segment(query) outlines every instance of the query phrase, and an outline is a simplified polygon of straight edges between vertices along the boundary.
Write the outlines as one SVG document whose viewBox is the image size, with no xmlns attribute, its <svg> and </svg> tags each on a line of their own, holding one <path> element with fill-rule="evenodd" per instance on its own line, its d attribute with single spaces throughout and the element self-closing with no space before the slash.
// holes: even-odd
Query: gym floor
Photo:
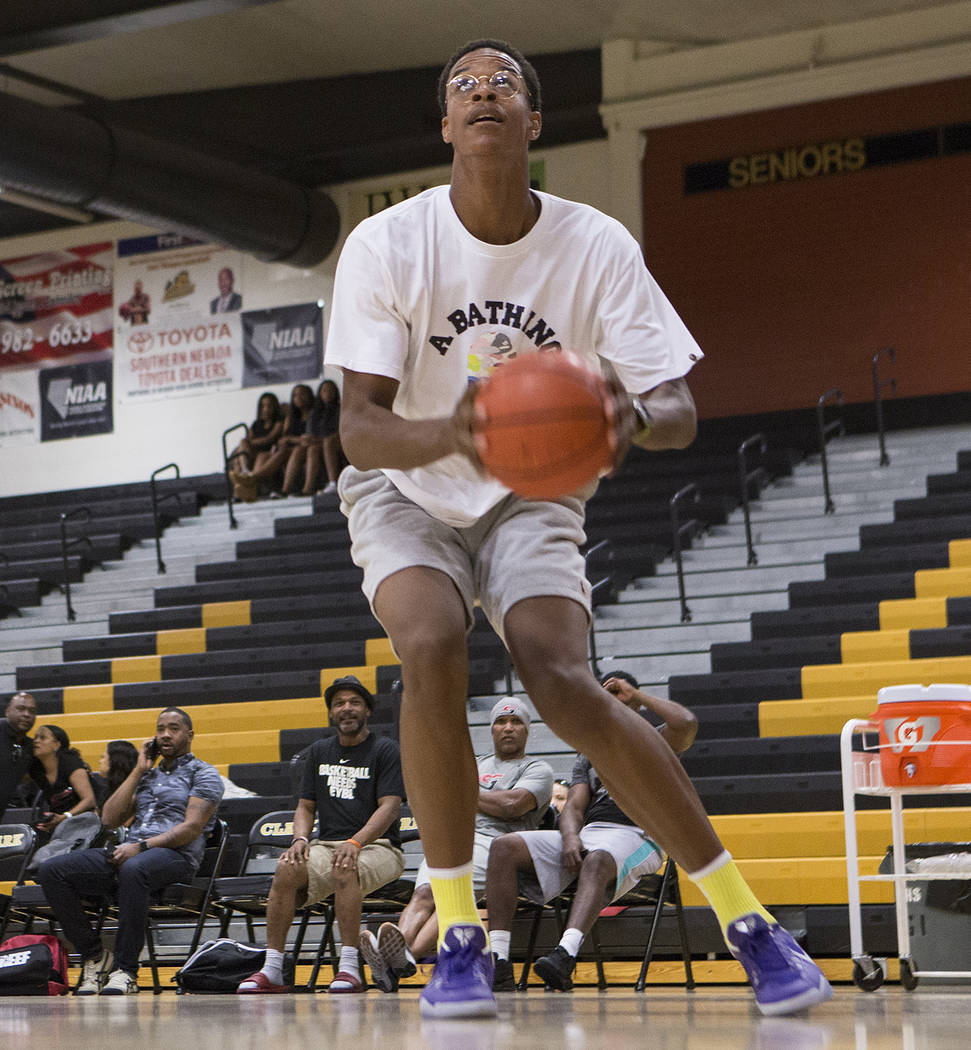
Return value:
<svg viewBox="0 0 971 1050">
<path fill-rule="evenodd" d="M 891 984 L 869 994 L 846 985 L 836 988 L 833 1000 L 795 1018 L 761 1018 L 747 988 L 650 989 L 644 994 L 620 990 L 577 990 L 570 994 L 532 992 L 500 994 L 498 1020 L 423 1022 L 419 1016 L 417 988 L 386 996 L 374 989 L 361 996 L 339 997 L 324 993 L 253 997 L 178 995 L 172 992 L 113 998 L 0 998 L 0 1046 L 28 1050 L 154 1050 L 275 1050 L 319 1050 L 324 1047 L 418 1050 L 506 1050 L 510 1048 L 585 1050 L 648 1047 L 652 1050 L 966 1050 L 969 1044 L 968 1022 L 971 1017 L 971 988 L 919 988 L 911 993 Z"/>
</svg>

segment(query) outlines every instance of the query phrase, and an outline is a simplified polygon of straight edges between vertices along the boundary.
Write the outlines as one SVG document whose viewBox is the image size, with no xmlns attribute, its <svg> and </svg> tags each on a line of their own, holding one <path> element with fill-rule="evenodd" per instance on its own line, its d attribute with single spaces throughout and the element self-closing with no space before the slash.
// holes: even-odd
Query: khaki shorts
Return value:
<svg viewBox="0 0 971 1050">
<path fill-rule="evenodd" d="M 380 839 L 365 846 L 358 853 L 357 868 L 360 885 L 365 896 L 398 878 L 404 869 L 404 854 L 400 849 L 393 847 L 388 839 Z M 315 839 L 310 842 L 308 861 L 308 875 L 307 904 L 314 904 L 331 896 L 335 889 L 332 868 L 334 852 L 346 840 L 324 841 Z"/>
<path fill-rule="evenodd" d="M 383 580 L 402 569 L 421 566 L 440 570 L 453 581 L 464 603 L 468 626 L 472 624 L 474 602 L 477 598 L 494 629 L 502 638 L 505 617 L 511 607 L 527 597 L 561 596 L 575 600 L 590 615 L 591 585 L 586 578 L 584 560 L 578 549 L 585 541 L 583 500 L 576 498 L 536 502 L 509 495 L 468 528 L 453 527 L 432 516 L 402 494 L 380 470 L 361 471 L 349 466 L 340 475 L 341 510 L 347 515 L 354 562 L 364 570 L 363 590 L 373 610 L 375 594 Z"/>
</svg>

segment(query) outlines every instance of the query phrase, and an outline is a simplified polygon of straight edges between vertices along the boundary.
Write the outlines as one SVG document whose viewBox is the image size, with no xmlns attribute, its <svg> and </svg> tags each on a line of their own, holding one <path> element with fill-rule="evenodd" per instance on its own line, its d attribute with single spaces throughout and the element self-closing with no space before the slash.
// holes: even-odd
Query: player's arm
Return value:
<svg viewBox="0 0 971 1050">
<path fill-rule="evenodd" d="M 664 720 L 664 724 L 660 731 L 662 736 L 677 755 L 687 750 L 694 741 L 698 730 L 697 718 L 690 710 L 676 702 L 656 697 L 638 690 L 637 695 L 643 705 Z"/>
<path fill-rule="evenodd" d="M 478 810 L 485 815 L 508 821 L 516 819 L 537 808 L 537 800 L 531 791 L 524 788 L 515 788 L 504 790 L 487 790 L 480 788 L 479 793 Z"/>
<path fill-rule="evenodd" d="M 345 368 L 339 429 L 342 448 L 349 461 L 360 470 L 383 469 L 409 469 L 431 463 L 457 451 L 469 456 L 471 448 L 471 390 L 459 403 L 454 413 L 447 417 L 423 420 L 407 420 L 395 414 L 392 409 L 399 383 L 394 379 L 374 374 L 357 372 Z"/>
<path fill-rule="evenodd" d="M 635 416 L 636 428 L 631 439 L 633 443 L 647 450 L 681 449 L 686 447 L 694 440 L 697 429 L 697 420 L 695 404 L 685 379 L 680 378 L 663 383 L 637 396 L 646 411 L 644 419 Z"/>
</svg>

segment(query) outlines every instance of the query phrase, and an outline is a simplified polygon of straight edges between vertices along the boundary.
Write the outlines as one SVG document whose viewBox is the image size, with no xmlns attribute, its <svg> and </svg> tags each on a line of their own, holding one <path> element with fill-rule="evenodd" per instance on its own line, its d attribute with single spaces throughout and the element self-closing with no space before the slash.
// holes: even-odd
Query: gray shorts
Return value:
<svg viewBox="0 0 971 1050">
<path fill-rule="evenodd" d="M 585 542 L 583 501 L 569 496 L 558 501 L 532 502 L 510 494 L 470 527 L 455 528 L 432 516 L 402 494 L 379 469 L 363 472 L 349 466 L 340 474 L 339 487 L 342 511 L 347 515 L 354 562 L 364 570 L 363 590 L 372 608 L 379 585 L 391 575 L 406 568 L 423 566 L 440 570 L 453 580 L 465 606 L 467 622 L 471 627 L 474 603 L 477 598 L 494 629 L 502 638 L 505 617 L 511 607 L 527 597 L 560 596 L 574 600 L 590 614 L 591 585 L 586 578 L 584 560 L 577 547 Z"/>
<path fill-rule="evenodd" d="M 473 857 L 473 890 L 477 899 L 481 898 L 485 892 L 489 849 L 496 836 L 489 836 L 476 832 L 474 840 Z M 427 862 L 423 859 L 416 874 L 415 881 L 415 887 L 417 888 L 430 882 Z"/>
<path fill-rule="evenodd" d="M 615 900 L 633 887 L 642 878 L 658 871 L 662 862 L 662 855 L 655 843 L 644 836 L 638 828 L 606 822 L 593 822 L 581 828 L 579 838 L 586 853 L 601 851 L 609 853 L 615 861 L 617 876 L 611 900 Z M 537 897 L 545 903 L 551 900 L 574 881 L 577 874 L 564 868 L 562 862 L 562 838 L 559 831 L 548 830 L 518 833 L 527 847 L 535 869 L 539 893 L 531 879 L 524 879 L 524 887 L 530 897 Z"/>
</svg>

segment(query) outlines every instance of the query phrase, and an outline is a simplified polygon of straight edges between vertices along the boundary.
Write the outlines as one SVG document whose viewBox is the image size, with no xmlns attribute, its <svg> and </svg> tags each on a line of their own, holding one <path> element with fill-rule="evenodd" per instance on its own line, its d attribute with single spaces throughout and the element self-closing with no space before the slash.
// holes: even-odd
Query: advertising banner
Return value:
<svg viewBox="0 0 971 1050">
<path fill-rule="evenodd" d="M 248 387 L 281 383 L 306 381 L 321 376 L 323 368 L 323 309 L 314 302 L 247 312 L 242 315 L 243 349 L 244 363 L 243 386 Z"/>
<path fill-rule="evenodd" d="M 39 407 L 37 371 L 0 371 L 0 445 L 5 446 L 37 443 L 39 435 Z"/>
<path fill-rule="evenodd" d="M 41 414 L 41 440 L 46 441 L 108 433 L 113 430 L 112 395 L 112 367 L 110 361 L 96 361 L 41 370 L 39 378 Z"/>
<path fill-rule="evenodd" d="M 93 244 L 0 261 L 0 369 L 38 367 L 41 362 L 87 360 L 110 357 L 112 344 L 113 242 Z"/>
</svg>

